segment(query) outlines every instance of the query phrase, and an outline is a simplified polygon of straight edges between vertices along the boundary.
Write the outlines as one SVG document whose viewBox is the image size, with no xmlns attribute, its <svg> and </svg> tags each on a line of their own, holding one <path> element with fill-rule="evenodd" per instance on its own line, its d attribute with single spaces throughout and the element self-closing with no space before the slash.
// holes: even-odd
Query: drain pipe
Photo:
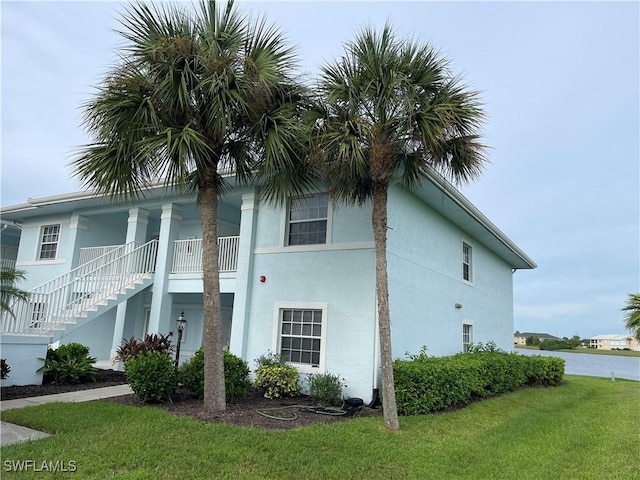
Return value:
<svg viewBox="0 0 640 480">
<path fill-rule="evenodd" d="M 380 397 L 378 383 L 378 375 L 380 356 L 379 331 L 378 311 L 377 304 L 377 297 L 376 295 L 375 308 L 375 317 L 374 336 L 373 343 L 374 341 L 373 375 L 373 379 L 372 383 L 373 387 L 372 392 L 372 397 L 370 402 L 367 406 L 369 408 L 373 408 L 380 403 Z"/>
</svg>

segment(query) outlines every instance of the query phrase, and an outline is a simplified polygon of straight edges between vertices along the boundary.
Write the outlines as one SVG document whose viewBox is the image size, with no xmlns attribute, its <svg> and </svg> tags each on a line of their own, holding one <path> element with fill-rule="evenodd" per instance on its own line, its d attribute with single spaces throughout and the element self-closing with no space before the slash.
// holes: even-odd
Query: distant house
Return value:
<svg viewBox="0 0 640 480">
<path fill-rule="evenodd" d="M 36 199 L 0 209 L 1 218 L 16 228 L 2 230 L 3 253 L 27 274 L 21 288 L 34 291 L 28 304 L 21 305 L 15 316 L 2 318 L 2 352 L 12 369 L 9 380 L 15 383 L 33 383 L 38 358 L 44 357 L 47 344 L 77 342 L 87 345 L 100 366 L 108 368 L 123 338 L 176 331 L 176 320 L 183 311 L 187 321 L 180 359 L 185 361 L 201 346 L 203 325 L 202 238 L 199 208 L 194 194 L 182 194 L 157 185 L 136 201 L 124 203 L 87 191 Z M 374 249 L 370 203 L 361 207 L 334 205 L 325 191 L 291 199 L 280 207 L 262 201 L 258 187 L 238 184 L 229 176 L 229 187 L 219 199 L 217 224 L 224 345 L 253 366 L 255 359 L 269 351 L 283 354 L 303 374 L 327 372 L 341 375 L 349 386 L 345 394 L 369 400 L 380 379 Z M 512 350 L 514 270 L 535 268 L 535 263 L 451 185 L 436 175 L 413 192 L 396 185 L 390 188 L 388 202 L 388 274 L 393 350 L 397 356 L 419 352 L 425 344 L 431 355 L 441 356 L 466 351 L 471 343 L 494 341 L 500 349 Z"/>
<path fill-rule="evenodd" d="M 524 332 L 523 333 L 515 332 L 514 337 L 514 345 L 526 345 L 526 339 L 530 337 L 536 337 L 541 340 L 562 340 L 559 338 L 546 333 Z"/>
<path fill-rule="evenodd" d="M 619 334 L 602 334 L 589 338 L 589 347 L 592 348 L 604 350 L 622 350 L 627 349 L 636 351 L 640 351 L 640 342 L 631 335 Z"/>
</svg>

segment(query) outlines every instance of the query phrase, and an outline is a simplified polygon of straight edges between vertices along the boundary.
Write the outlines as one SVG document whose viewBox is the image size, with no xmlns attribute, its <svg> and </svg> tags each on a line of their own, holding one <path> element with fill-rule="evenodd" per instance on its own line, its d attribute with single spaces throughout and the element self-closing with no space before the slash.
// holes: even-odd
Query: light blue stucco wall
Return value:
<svg viewBox="0 0 640 480">
<path fill-rule="evenodd" d="M 72 259 L 67 257 L 65 246 L 69 245 L 69 240 L 71 236 L 70 228 L 71 214 L 42 218 L 36 218 L 23 224 L 16 264 L 16 268 L 25 271 L 26 275 L 25 281 L 20 283 L 20 288 L 29 290 L 71 269 Z M 41 226 L 61 224 L 58 253 L 56 260 L 38 261 L 41 230 Z"/>
<path fill-rule="evenodd" d="M 427 346 L 429 354 L 438 356 L 454 354 L 462 350 L 462 323 L 473 324 L 473 343 L 493 341 L 501 348 L 509 351 L 512 347 L 513 317 L 512 277 L 511 267 L 455 225 L 426 205 L 417 196 L 393 186 L 389 198 L 388 264 L 393 353 L 395 357 L 403 357 L 405 352 L 418 353 L 423 345 Z M 473 281 L 470 285 L 462 280 L 462 242 L 472 245 L 472 261 Z"/>
<path fill-rule="evenodd" d="M 250 298 L 244 356 L 251 368 L 255 368 L 254 360 L 267 352 L 277 350 L 278 306 L 326 305 L 326 318 L 322 320 L 325 331 L 324 371 L 342 376 L 347 384 L 344 394 L 370 400 L 374 367 L 375 321 L 375 291 L 374 258 L 370 221 L 365 210 L 355 207 L 333 208 L 330 214 L 332 235 L 329 244 L 303 247 L 284 247 L 285 215 L 282 209 L 261 202 L 257 210 L 255 255 L 252 275 L 247 286 Z M 260 276 L 265 276 L 265 282 L 260 282 Z"/>
</svg>

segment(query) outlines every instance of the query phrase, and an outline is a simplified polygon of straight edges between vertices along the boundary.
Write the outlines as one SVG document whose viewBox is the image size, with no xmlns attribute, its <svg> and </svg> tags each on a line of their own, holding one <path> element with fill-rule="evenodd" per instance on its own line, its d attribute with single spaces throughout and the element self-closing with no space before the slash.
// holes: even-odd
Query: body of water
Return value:
<svg viewBox="0 0 640 480">
<path fill-rule="evenodd" d="M 565 359 L 565 373 L 570 374 L 601 377 L 611 377 L 613 373 L 616 378 L 621 378 L 640 381 L 640 357 L 622 356 L 582 353 L 574 353 L 550 351 L 516 348 L 515 351 L 520 354 L 527 355 L 535 355 L 559 357 Z"/>
</svg>

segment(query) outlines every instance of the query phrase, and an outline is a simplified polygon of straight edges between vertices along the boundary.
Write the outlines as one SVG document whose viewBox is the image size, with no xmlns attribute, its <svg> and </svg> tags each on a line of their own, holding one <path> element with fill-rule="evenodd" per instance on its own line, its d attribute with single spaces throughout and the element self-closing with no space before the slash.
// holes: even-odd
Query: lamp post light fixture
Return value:
<svg viewBox="0 0 640 480">
<path fill-rule="evenodd" d="M 182 311 L 179 316 L 177 320 L 178 337 L 177 342 L 176 355 L 175 366 L 177 370 L 179 364 L 180 348 L 182 340 L 183 333 L 187 322 L 184 315 L 184 311 Z"/>
</svg>

